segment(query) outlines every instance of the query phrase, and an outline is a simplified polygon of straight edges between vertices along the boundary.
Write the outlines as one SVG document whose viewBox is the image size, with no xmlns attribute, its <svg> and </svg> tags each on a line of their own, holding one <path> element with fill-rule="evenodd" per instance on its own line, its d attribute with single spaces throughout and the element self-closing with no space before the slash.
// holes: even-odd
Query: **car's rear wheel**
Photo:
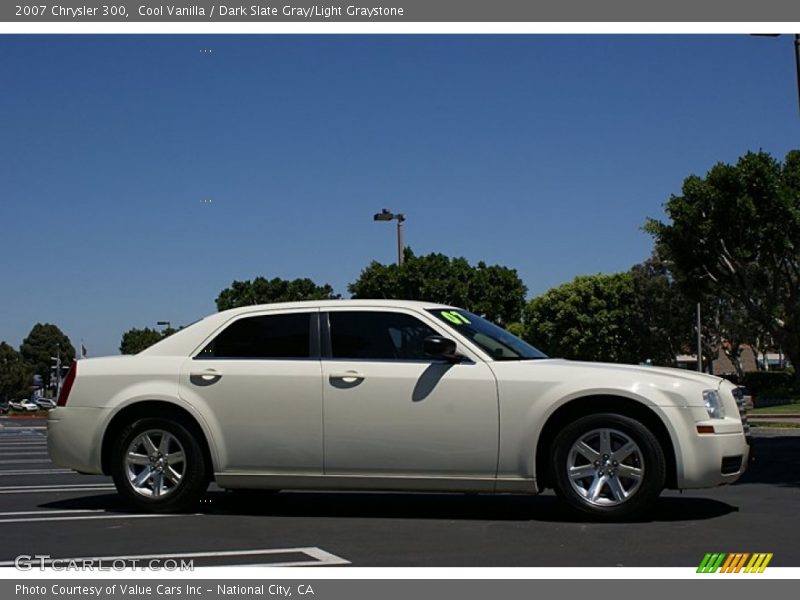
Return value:
<svg viewBox="0 0 800 600">
<path fill-rule="evenodd" d="M 158 512 L 173 512 L 189 509 L 197 503 L 207 489 L 208 483 L 207 467 L 203 451 L 192 432 L 178 421 L 159 418 L 142 418 L 128 425 L 120 432 L 113 456 L 112 475 L 117 489 L 127 502 L 141 509 Z"/>
<path fill-rule="evenodd" d="M 598 518 L 612 520 L 638 516 L 651 507 L 663 489 L 666 476 L 666 463 L 661 445 L 651 431 L 637 420 L 621 415 L 609 413 L 590 415 L 579 419 L 564 428 L 556 437 L 553 444 L 552 465 L 556 493 L 574 510 Z"/>
</svg>

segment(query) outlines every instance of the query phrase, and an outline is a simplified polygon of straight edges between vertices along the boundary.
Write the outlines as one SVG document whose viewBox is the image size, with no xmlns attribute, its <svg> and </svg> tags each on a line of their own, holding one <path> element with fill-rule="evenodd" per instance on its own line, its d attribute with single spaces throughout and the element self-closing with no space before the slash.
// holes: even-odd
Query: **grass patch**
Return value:
<svg viewBox="0 0 800 600">
<path fill-rule="evenodd" d="M 760 422 L 749 422 L 751 428 L 777 428 L 796 429 L 800 429 L 800 423 L 795 423 L 783 421 L 765 421 L 767 422 L 762 421 Z"/>
<path fill-rule="evenodd" d="M 756 408 L 748 411 L 748 415 L 758 416 L 764 414 L 800 414 L 800 403 L 794 402 L 795 403 Z"/>
</svg>

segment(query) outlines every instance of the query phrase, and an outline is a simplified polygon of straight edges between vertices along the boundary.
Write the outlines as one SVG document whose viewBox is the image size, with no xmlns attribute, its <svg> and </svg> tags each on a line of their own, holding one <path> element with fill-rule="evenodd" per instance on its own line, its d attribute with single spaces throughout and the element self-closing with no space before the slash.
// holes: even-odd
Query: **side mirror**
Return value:
<svg viewBox="0 0 800 600">
<path fill-rule="evenodd" d="M 430 356 L 438 358 L 443 358 L 455 362 L 460 361 L 461 357 L 456 352 L 456 342 L 448 338 L 441 336 L 427 336 L 423 342 L 423 348 L 425 353 Z"/>
</svg>

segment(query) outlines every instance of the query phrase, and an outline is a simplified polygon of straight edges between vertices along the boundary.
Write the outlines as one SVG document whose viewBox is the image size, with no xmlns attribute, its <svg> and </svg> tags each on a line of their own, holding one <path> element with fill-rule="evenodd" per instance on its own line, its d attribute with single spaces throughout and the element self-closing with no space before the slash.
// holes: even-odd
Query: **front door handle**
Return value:
<svg viewBox="0 0 800 600">
<path fill-rule="evenodd" d="M 359 382 L 365 379 L 365 376 L 357 371 L 352 370 L 344 372 L 336 373 L 331 373 L 329 377 L 331 381 L 335 380 L 339 380 L 349 384 Z"/>
<path fill-rule="evenodd" d="M 219 381 L 222 377 L 222 373 L 221 373 L 215 369 L 207 369 L 203 371 L 190 373 L 190 382 L 195 385 L 203 387 L 211 385 Z"/>
</svg>

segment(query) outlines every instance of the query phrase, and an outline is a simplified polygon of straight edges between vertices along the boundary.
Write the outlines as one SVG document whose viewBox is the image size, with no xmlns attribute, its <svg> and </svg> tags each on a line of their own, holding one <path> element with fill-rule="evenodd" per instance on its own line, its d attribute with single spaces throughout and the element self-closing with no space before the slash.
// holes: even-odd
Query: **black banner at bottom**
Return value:
<svg viewBox="0 0 800 600">
<path fill-rule="evenodd" d="M 486 600 L 542 598 L 591 598 L 597 600 L 645 597 L 649 600 L 722 597 L 726 600 L 749 599 L 766 594 L 789 594 L 796 582 L 789 580 L 723 577 L 711 578 L 659 580 L 647 579 L 556 580 L 528 579 L 473 580 L 433 579 L 327 579 L 290 580 L 270 579 L 207 580 L 124 580 L 120 579 L 70 580 L 29 579 L 24 581 L 0 580 L 0 597 L 4 600 L 42 599 L 55 600 L 117 599 L 152 600 L 158 599 L 203 600 L 235 599 L 240 600 L 438 600 L 445 598 L 464 600 Z"/>
</svg>

